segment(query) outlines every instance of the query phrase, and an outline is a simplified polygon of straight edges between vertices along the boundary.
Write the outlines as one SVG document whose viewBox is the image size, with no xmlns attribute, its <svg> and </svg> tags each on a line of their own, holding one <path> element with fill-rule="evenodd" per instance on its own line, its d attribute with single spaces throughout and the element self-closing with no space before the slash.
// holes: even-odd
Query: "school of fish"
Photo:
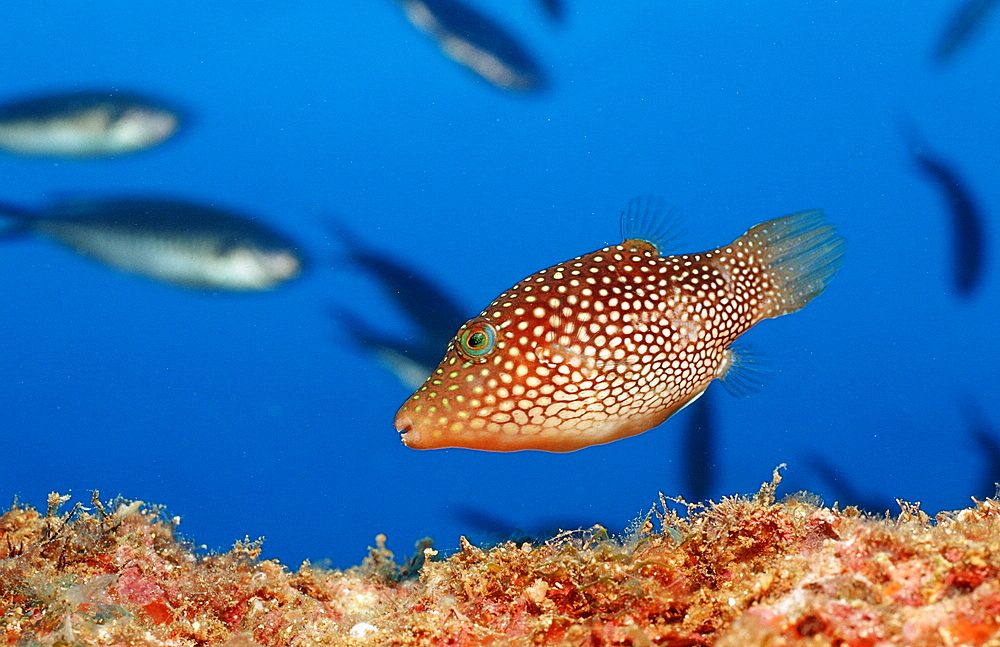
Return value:
<svg viewBox="0 0 1000 647">
<path fill-rule="evenodd" d="M 734 342 L 758 321 L 797 311 L 821 292 L 843 260 L 844 241 L 818 211 L 803 212 L 758 225 L 729 245 L 698 254 L 666 255 L 669 215 L 659 199 L 635 199 L 622 215 L 623 241 L 535 273 L 503 293 L 479 315 L 458 328 L 437 368 L 432 368 L 444 339 L 464 314 L 448 294 L 412 268 L 355 244 L 351 264 L 375 278 L 421 331 L 413 341 L 378 332 L 345 309 L 330 309 L 349 337 L 409 385 L 424 382 L 397 412 L 395 425 L 407 446 L 417 448 L 459 447 L 499 451 L 527 449 L 569 451 L 642 433 L 698 399 L 715 378 L 738 391 L 754 364 Z M 252 218 L 180 199 L 114 197 L 56 201 L 40 210 L 0 203 L 0 241 L 38 234 L 108 266 L 188 289 L 227 291 L 267 291 L 303 274 L 305 254 L 287 236 Z M 29 96 L 0 103 L 0 151 L 22 156 L 67 159 L 118 157 L 153 148 L 175 137 L 189 122 L 185 112 L 148 94 L 97 87 Z M 550 88 L 548 76 L 532 51 L 506 25 L 463 0 L 396 0 L 409 22 L 436 42 L 442 53 L 502 91 L 539 93 Z M 945 195 L 954 234 L 953 285 L 956 294 L 967 299 L 983 284 L 988 239 L 985 213 L 960 173 L 930 150 L 913 127 L 903 133 L 917 168 Z M 948 63 L 982 30 L 1000 2 L 993 0 L 963 0 L 932 51 L 935 62 Z M 539 0 L 550 21 L 561 22 L 567 14 L 562 0 Z"/>
</svg>

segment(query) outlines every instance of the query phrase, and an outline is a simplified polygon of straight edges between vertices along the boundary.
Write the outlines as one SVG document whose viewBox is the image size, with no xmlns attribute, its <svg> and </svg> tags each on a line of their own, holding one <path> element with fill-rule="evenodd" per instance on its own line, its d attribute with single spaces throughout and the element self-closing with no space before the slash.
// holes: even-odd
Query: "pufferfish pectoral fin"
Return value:
<svg viewBox="0 0 1000 647">
<path fill-rule="evenodd" d="M 679 209 L 662 198 L 654 196 L 638 196 L 629 201 L 621 216 L 621 232 L 623 241 L 636 240 L 648 243 L 654 247 L 661 256 L 677 250 L 684 233 L 683 221 Z"/>
<path fill-rule="evenodd" d="M 735 397 L 747 397 L 760 391 L 772 371 L 770 364 L 764 355 L 742 344 L 733 344 L 724 351 L 724 359 L 720 367 L 717 377 L 728 392 Z"/>
</svg>

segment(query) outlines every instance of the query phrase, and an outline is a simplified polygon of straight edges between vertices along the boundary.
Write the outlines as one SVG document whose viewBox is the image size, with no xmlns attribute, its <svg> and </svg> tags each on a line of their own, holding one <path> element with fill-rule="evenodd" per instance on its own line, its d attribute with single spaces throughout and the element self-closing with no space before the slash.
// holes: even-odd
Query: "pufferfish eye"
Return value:
<svg viewBox="0 0 1000 647">
<path fill-rule="evenodd" d="M 477 359 L 489 354 L 494 350 L 496 338 L 496 331 L 493 325 L 485 321 L 476 321 L 469 324 L 458 340 L 457 348 L 460 353 L 470 359 Z"/>
</svg>

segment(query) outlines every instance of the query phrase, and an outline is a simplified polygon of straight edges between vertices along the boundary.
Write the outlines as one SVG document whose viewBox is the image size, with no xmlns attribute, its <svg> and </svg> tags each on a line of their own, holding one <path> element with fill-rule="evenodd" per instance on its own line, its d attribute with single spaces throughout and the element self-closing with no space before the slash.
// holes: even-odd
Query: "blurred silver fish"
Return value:
<svg viewBox="0 0 1000 647">
<path fill-rule="evenodd" d="M 299 275 L 304 270 L 305 260 L 292 241 L 269 227 L 248 217 L 213 207 L 172 199 L 150 198 L 114 198 L 106 199 L 57 201 L 37 212 L 10 205 L 0 205 L 0 221 L 7 220 L 6 227 L 0 230 L 0 238 L 15 238 L 22 235 L 39 234 L 63 244 L 80 253 L 117 269 L 188 288 L 235 291 L 258 291 L 272 288 Z"/>
<path fill-rule="evenodd" d="M 942 64 L 948 62 L 968 41 L 973 34 L 981 28 L 989 16 L 997 6 L 997 0 L 966 0 L 958 8 L 941 37 L 934 51 L 934 57 L 935 61 Z"/>
<path fill-rule="evenodd" d="M 352 343 L 369 354 L 384 368 L 390 372 L 407 388 L 414 389 L 420 386 L 432 372 L 447 341 L 423 336 L 402 335 L 379 332 L 369 324 L 345 309 L 330 307 L 329 312 L 330 316 L 341 330 L 347 335 Z"/>
<path fill-rule="evenodd" d="M 395 258 L 387 252 L 367 243 L 339 222 L 330 221 L 327 228 L 343 242 L 346 261 L 375 280 L 382 289 L 420 330 L 423 337 L 430 339 L 439 351 L 443 349 L 454 334 L 455 327 L 465 322 L 470 314 L 469 309 L 463 306 L 446 290 L 420 270 Z M 435 367 L 440 357 L 431 360 L 431 367 Z"/>
<path fill-rule="evenodd" d="M 178 111 L 142 95 L 116 91 L 83 91 L 34 97 L 0 105 L 0 149 L 20 155 L 75 158 L 116 156 L 135 152 L 155 146 L 177 133 L 183 122 Z"/>
<path fill-rule="evenodd" d="M 351 265 L 376 281 L 382 290 L 403 312 L 418 331 L 415 335 L 404 335 L 381 332 L 346 309 L 331 307 L 328 313 L 355 345 L 366 351 L 408 388 L 415 389 L 423 383 L 439 362 L 441 353 L 453 336 L 455 328 L 469 318 L 471 312 L 458 303 L 451 294 L 417 269 L 394 258 L 387 253 L 367 244 L 340 223 L 330 221 L 329 228 L 343 242 L 346 258 Z"/>
<path fill-rule="evenodd" d="M 445 55 L 470 69 L 489 82 L 502 89 L 516 91 L 538 91 L 544 89 L 547 84 L 543 71 L 535 59 L 521 43 L 494 20 L 458 0 L 398 0 L 412 24 L 435 40 Z"/>
</svg>

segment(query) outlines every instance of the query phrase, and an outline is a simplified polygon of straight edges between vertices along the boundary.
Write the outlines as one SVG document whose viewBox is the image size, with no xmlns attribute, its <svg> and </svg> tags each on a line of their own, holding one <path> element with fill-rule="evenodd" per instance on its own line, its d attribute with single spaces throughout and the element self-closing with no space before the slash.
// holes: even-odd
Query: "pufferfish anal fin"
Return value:
<svg viewBox="0 0 1000 647">
<path fill-rule="evenodd" d="M 663 255 L 677 251 L 684 233 L 683 221 L 679 209 L 661 198 L 654 196 L 639 196 L 630 200 L 621 216 L 621 232 L 623 241 L 636 240 L 648 243 L 654 247 L 659 254 Z"/>
<path fill-rule="evenodd" d="M 724 359 L 719 369 L 718 378 L 726 390 L 735 397 L 747 397 L 755 394 L 763 388 L 773 370 L 770 363 L 764 355 L 744 344 L 733 344 L 724 351 Z"/>
</svg>

